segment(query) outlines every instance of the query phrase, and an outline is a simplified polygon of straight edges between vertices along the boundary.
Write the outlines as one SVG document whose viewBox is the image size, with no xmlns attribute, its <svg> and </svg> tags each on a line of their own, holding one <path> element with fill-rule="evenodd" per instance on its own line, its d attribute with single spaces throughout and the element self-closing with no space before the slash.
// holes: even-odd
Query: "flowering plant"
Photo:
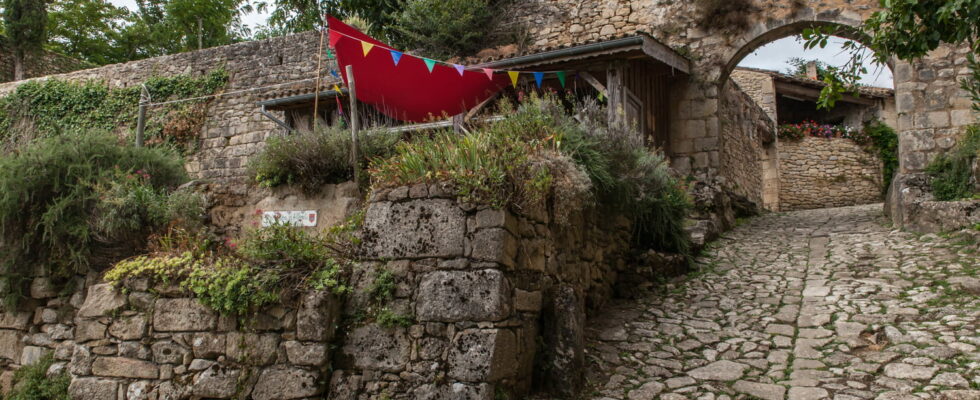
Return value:
<svg viewBox="0 0 980 400">
<path fill-rule="evenodd" d="M 862 130 L 851 127 L 825 124 L 820 124 L 812 120 L 794 124 L 788 124 L 780 125 L 778 129 L 778 137 L 785 140 L 796 141 L 808 136 L 824 138 L 844 138 L 853 140 L 857 143 L 863 145 L 869 143 L 869 138 Z"/>
</svg>

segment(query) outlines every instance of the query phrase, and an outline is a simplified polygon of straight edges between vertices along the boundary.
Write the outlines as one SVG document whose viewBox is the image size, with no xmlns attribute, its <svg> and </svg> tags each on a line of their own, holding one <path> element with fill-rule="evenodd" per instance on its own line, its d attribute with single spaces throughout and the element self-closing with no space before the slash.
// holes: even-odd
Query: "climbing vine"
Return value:
<svg viewBox="0 0 980 400">
<path fill-rule="evenodd" d="M 97 130 L 117 132 L 121 129 L 135 130 L 141 89 L 139 85 L 122 88 L 110 88 L 102 81 L 73 82 L 56 79 L 31 81 L 19 86 L 13 93 L 0 99 L 0 141 L 7 152 L 37 138 L 54 136 L 81 130 Z M 149 144 L 162 143 L 174 145 L 184 151 L 194 150 L 200 128 L 203 124 L 208 100 L 202 99 L 197 101 L 182 102 L 150 107 L 145 134 Z M 152 102 L 191 98 L 218 93 L 227 84 L 228 74 L 222 68 L 198 77 L 179 75 L 164 77 L 152 77 L 143 83 L 149 91 Z"/>
</svg>

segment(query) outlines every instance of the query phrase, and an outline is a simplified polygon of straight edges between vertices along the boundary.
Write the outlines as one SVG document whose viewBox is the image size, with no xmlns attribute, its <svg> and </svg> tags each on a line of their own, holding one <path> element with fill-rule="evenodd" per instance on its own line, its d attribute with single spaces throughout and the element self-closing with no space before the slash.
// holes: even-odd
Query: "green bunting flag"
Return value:
<svg viewBox="0 0 980 400">
<path fill-rule="evenodd" d="M 562 88 L 564 88 L 566 84 L 566 75 L 564 71 L 558 71 L 557 70 L 556 75 L 560 83 Z"/>
<path fill-rule="evenodd" d="M 432 72 L 436 63 L 436 61 L 431 59 L 425 58 L 423 58 L 423 60 L 430 73 Z"/>
</svg>

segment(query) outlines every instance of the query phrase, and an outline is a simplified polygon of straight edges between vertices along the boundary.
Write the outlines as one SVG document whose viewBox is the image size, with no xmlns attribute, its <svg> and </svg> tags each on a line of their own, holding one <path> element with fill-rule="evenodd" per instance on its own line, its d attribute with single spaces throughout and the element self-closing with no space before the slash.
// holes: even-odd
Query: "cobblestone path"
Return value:
<svg viewBox="0 0 980 400">
<path fill-rule="evenodd" d="M 590 391 L 584 397 L 594 399 L 773 399 L 895 400 L 916 399 L 980 399 L 980 299 L 977 295 L 978 249 L 974 236 L 918 236 L 888 228 L 878 205 L 767 215 L 747 222 L 716 243 L 701 261 L 701 272 L 641 295 L 638 299 L 617 301 L 590 322 L 588 345 Z"/>
</svg>

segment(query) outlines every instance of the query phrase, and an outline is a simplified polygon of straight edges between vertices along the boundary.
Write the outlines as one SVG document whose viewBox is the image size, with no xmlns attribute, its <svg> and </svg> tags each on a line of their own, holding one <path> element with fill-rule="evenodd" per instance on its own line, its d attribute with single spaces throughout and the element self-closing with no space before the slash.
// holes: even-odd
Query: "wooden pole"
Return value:
<svg viewBox="0 0 980 400">
<path fill-rule="evenodd" d="M 360 127 L 360 123 L 358 114 L 356 88 L 352 65 L 346 66 L 346 74 L 348 85 L 348 89 L 350 100 L 350 108 L 349 112 L 350 116 L 352 134 L 351 155 L 351 159 L 354 175 L 354 180 L 356 184 L 360 185 L 359 156 L 359 144 L 358 136 Z"/>
<path fill-rule="evenodd" d="M 138 148 L 143 147 L 144 143 L 144 136 L 146 113 L 150 98 L 148 90 L 145 85 L 141 85 L 141 94 L 138 109 L 138 115 L 137 128 L 135 142 L 135 146 Z"/>
</svg>

